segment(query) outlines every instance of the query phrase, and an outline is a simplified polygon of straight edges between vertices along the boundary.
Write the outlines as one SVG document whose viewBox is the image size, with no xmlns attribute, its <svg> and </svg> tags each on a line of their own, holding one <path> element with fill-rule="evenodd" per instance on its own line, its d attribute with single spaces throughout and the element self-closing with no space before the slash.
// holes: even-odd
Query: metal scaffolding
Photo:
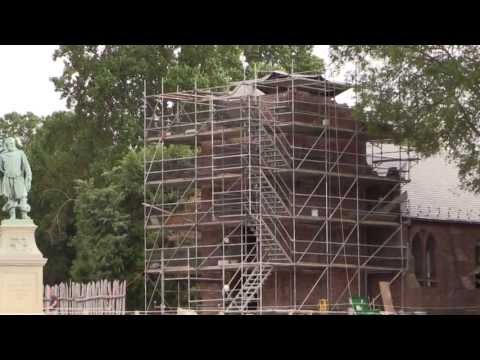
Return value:
<svg viewBox="0 0 480 360">
<path fill-rule="evenodd" d="M 402 235 L 401 203 L 404 199 L 400 186 L 408 180 L 410 157 L 408 148 L 384 148 L 383 139 L 372 139 L 361 123 L 353 119 L 348 106 L 336 103 L 335 97 L 349 88 L 346 84 L 330 82 L 317 74 L 288 74 L 273 72 L 259 79 L 237 82 L 223 87 L 152 95 L 145 94 L 145 288 L 145 309 L 150 312 L 175 313 L 182 307 L 200 313 L 263 313 L 278 312 L 299 313 L 307 311 L 345 312 L 353 296 L 369 297 L 373 305 L 379 302 L 378 281 L 399 282 L 406 267 L 406 250 Z"/>
</svg>

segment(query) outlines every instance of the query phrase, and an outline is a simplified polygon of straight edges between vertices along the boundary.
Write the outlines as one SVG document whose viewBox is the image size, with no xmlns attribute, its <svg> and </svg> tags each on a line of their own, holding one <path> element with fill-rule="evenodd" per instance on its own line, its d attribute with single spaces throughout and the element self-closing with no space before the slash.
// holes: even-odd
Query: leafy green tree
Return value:
<svg viewBox="0 0 480 360">
<path fill-rule="evenodd" d="M 102 187 L 95 184 L 93 179 L 77 181 L 76 189 L 78 194 L 75 200 L 74 214 L 77 231 L 70 243 L 75 250 L 76 255 L 71 268 L 72 279 L 79 281 L 85 281 L 96 280 L 105 278 L 127 280 L 127 304 L 129 308 L 143 308 L 143 211 L 140 205 L 143 200 L 143 151 L 130 151 L 117 165 L 102 175 L 108 179 L 109 184 Z"/>
<path fill-rule="evenodd" d="M 292 72 L 292 65 L 294 72 L 316 71 L 322 73 L 325 71 L 323 60 L 313 54 L 313 45 L 244 45 L 242 47 L 248 67 L 247 70 L 250 77 L 253 75 L 253 66 L 255 63 L 257 72 L 262 72 L 274 70 L 280 70 L 288 72 Z"/>
<path fill-rule="evenodd" d="M 78 232 L 73 239 L 77 252 L 71 271 L 73 279 L 80 281 L 89 281 L 94 274 L 95 280 L 103 278 L 122 278 L 127 266 L 125 262 L 136 257 L 129 248 L 128 224 L 130 219 L 129 214 L 125 214 L 121 211 L 120 204 L 124 199 L 124 194 L 114 186 L 103 188 L 95 188 L 93 182 L 79 180 L 77 187 L 79 194 L 75 201 L 75 215 Z"/>
<path fill-rule="evenodd" d="M 103 187 L 95 184 L 93 179 L 77 181 L 77 195 L 75 201 L 74 214 L 77 231 L 71 242 L 76 254 L 71 270 L 72 278 L 77 281 L 87 281 L 105 278 L 112 279 L 127 279 L 128 308 L 136 308 L 143 307 L 143 260 L 144 236 L 143 225 L 144 213 L 141 205 L 144 200 L 143 178 L 144 152 L 141 148 L 136 150 L 131 150 L 111 169 L 104 172 L 103 177 L 109 180 L 102 183 L 109 183 Z M 193 156 L 193 151 L 187 146 L 165 146 L 164 151 L 164 158 L 175 158 Z M 146 159 L 158 158 L 159 152 L 152 148 L 147 148 Z M 165 194 L 167 201 L 176 201 L 176 195 L 173 191 Z M 147 200 L 153 196 L 153 189 L 147 189 Z"/>
<path fill-rule="evenodd" d="M 350 72 L 349 76 L 354 85 L 358 100 L 356 107 L 357 116 L 368 124 L 371 131 L 390 137 L 399 143 L 408 141 L 421 154 L 428 156 L 443 150 L 456 162 L 464 185 L 475 192 L 480 192 L 480 46 L 440 45 L 381 46 L 331 46 L 331 60 L 339 67 L 352 62 L 356 68 L 356 72 Z"/>
<path fill-rule="evenodd" d="M 49 260 L 45 268 L 45 282 L 51 284 L 69 279 L 68 274 L 71 263 L 75 255 L 74 249 L 70 246 L 70 242 L 75 233 L 76 229 L 73 213 L 73 206 L 76 195 L 74 188 L 76 179 L 87 179 L 90 160 L 90 150 L 82 138 L 81 125 L 77 116 L 70 112 L 58 112 L 44 118 L 42 124 L 25 148 L 32 167 L 33 177 L 30 199 L 32 207 L 31 215 L 38 227 L 36 234 L 38 245 L 42 252 Z"/>
<path fill-rule="evenodd" d="M 102 46 L 94 45 L 86 46 L 75 45 L 71 46 L 62 46 L 54 53 L 54 59 L 63 59 L 65 66 L 62 76 L 52 79 L 56 88 L 67 101 L 67 106 L 75 111 L 76 115 L 82 119 L 82 127 L 79 131 L 83 133 L 84 142 L 90 147 L 92 161 L 90 167 L 96 178 L 100 178 L 103 171 L 111 167 L 114 162 L 122 158 L 130 146 L 134 146 L 143 143 L 142 114 L 144 83 L 146 79 L 148 88 L 160 91 L 162 78 L 164 78 L 175 57 L 175 46 L 122 46 L 112 45 Z"/>
<path fill-rule="evenodd" d="M 14 112 L 7 114 L 0 118 L 0 136 L 4 137 L 8 136 L 15 137 L 22 142 L 21 146 L 27 146 L 31 141 L 33 136 L 42 124 L 43 119 L 30 112 L 23 114 L 24 115 Z"/>
<path fill-rule="evenodd" d="M 238 46 L 226 45 L 182 45 L 179 50 L 178 57 L 176 60 L 176 65 L 168 75 L 166 86 L 170 89 L 174 90 L 178 86 L 179 89 L 193 89 L 196 81 L 198 88 L 204 88 L 224 85 L 232 81 L 237 81 L 243 79 L 243 66 L 241 60 L 242 49 Z"/>
</svg>

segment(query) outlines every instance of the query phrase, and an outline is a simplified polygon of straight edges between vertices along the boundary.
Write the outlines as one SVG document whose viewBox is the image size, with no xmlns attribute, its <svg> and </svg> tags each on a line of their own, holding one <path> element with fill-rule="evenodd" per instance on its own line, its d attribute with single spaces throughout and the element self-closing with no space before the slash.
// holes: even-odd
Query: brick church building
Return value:
<svg viewBox="0 0 480 360">
<path fill-rule="evenodd" d="M 458 170 L 441 155 L 419 161 L 410 171 L 411 181 L 403 186 L 408 195 L 405 207 L 404 233 L 410 249 L 407 270 L 404 283 L 404 305 L 407 310 L 444 314 L 480 314 L 480 196 L 462 189 L 458 177 Z"/>
</svg>

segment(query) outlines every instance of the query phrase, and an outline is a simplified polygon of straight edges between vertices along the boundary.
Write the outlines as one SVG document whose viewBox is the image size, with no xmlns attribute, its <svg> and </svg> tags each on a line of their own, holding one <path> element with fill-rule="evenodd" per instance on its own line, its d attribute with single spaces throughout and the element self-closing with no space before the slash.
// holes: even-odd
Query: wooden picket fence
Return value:
<svg viewBox="0 0 480 360">
<path fill-rule="evenodd" d="M 51 286 L 47 285 L 44 288 L 44 313 L 49 314 L 72 315 L 125 315 L 126 281 L 116 281 L 100 280 L 101 281 L 91 282 L 85 284 L 72 282 L 59 284 Z"/>
</svg>

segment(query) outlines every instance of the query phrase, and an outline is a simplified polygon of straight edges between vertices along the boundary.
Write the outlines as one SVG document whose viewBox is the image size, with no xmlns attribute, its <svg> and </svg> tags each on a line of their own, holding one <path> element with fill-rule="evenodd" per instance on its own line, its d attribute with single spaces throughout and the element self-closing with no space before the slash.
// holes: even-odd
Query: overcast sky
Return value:
<svg viewBox="0 0 480 360">
<path fill-rule="evenodd" d="M 54 62 L 52 57 L 54 49 L 58 46 L 42 45 L 26 46 L 0 45 L 0 116 L 13 111 L 24 113 L 30 111 L 38 115 L 47 115 L 54 111 L 65 109 L 65 103 L 54 89 L 54 85 L 49 79 L 54 76 L 58 76 L 62 73 L 63 65 L 61 62 Z"/>
<path fill-rule="evenodd" d="M 30 111 L 42 117 L 56 111 L 66 109 L 65 101 L 60 98 L 60 94 L 54 90 L 54 86 L 49 78 L 61 75 L 63 67 L 63 63 L 59 61 L 54 62 L 52 57 L 57 45 L 0 45 L 0 117 L 10 112 L 24 113 Z M 317 45 L 314 50 L 315 54 L 323 58 L 328 64 L 328 45 Z M 339 99 L 340 103 L 347 100 Z"/>
</svg>

